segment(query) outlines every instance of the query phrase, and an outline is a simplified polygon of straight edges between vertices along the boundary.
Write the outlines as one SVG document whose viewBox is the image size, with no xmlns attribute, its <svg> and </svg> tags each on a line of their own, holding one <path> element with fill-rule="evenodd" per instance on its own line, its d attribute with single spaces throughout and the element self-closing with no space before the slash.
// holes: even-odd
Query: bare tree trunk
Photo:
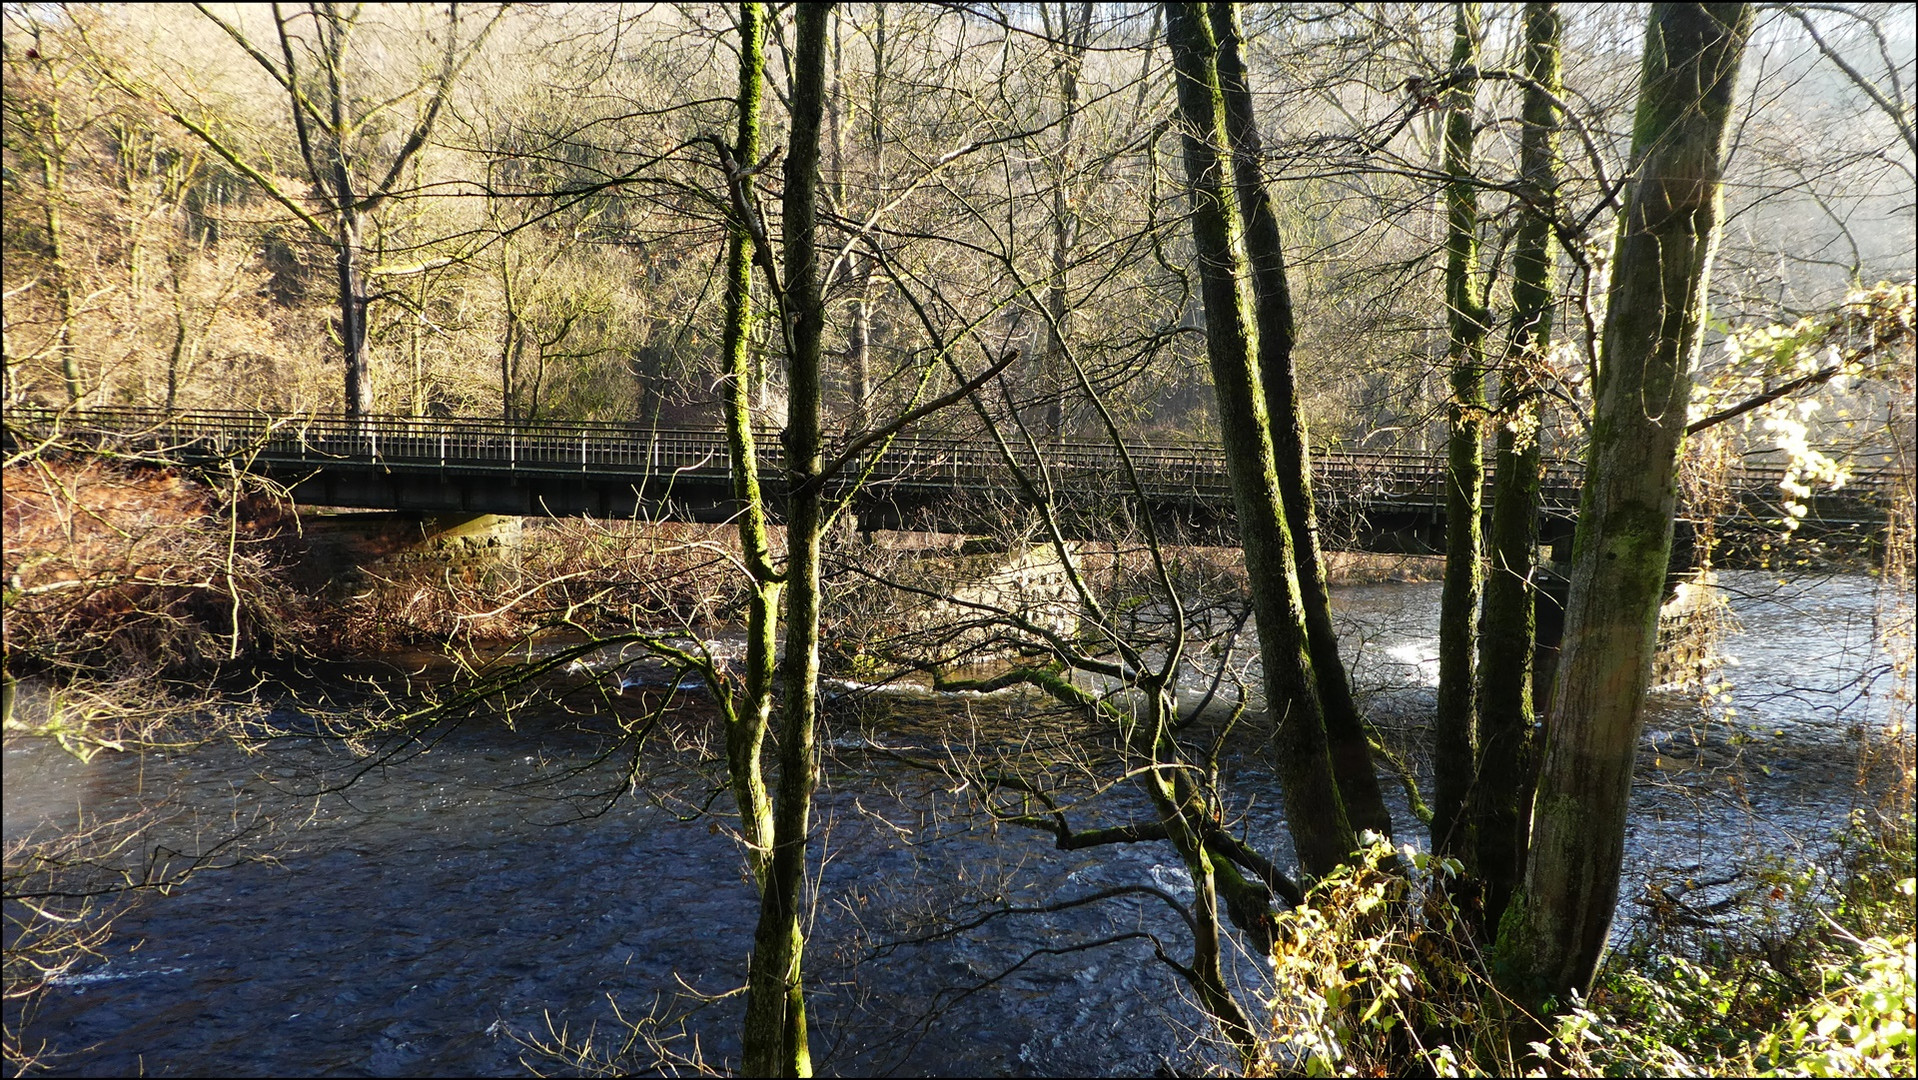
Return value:
<svg viewBox="0 0 1918 1080">
<path fill-rule="evenodd" d="M 876 263 L 849 252 L 849 268 L 858 285 L 850 306 L 846 356 L 850 383 L 847 428 L 854 433 L 866 430 L 872 422 L 871 396 L 872 388 L 870 352 L 871 293 Z M 845 177 L 844 147 L 847 135 L 840 104 L 844 94 L 840 9 L 835 8 L 832 39 L 833 82 L 829 96 L 828 120 L 831 135 L 833 203 L 835 211 L 844 217 L 852 214 Z M 874 80 L 875 131 L 877 132 L 878 84 L 882 81 L 879 72 L 883 51 L 883 45 L 876 50 Z M 875 138 L 873 172 L 879 172 L 881 147 Z"/>
<path fill-rule="evenodd" d="M 509 423 L 517 418 L 515 385 L 517 380 L 518 356 L 523 340 L 523 332 L 520 324 L 515 283 L 510 256 L 512 245 L 511 239 L 501 236 L 501 292 L 503 304 L 504 336 L 501 348 L 500 367 L 501 417 Z"/>
<path fill-rule="evenodd" d="M 861 274 L 861 294 L 852 301 L 851 320 L 848 335 L 848 360 L 855 398 L 849 424 L 851 432 L 865 431 L 870 427 L 873 419 L 870 400 L 872 393 L 870 350 L 871 318 L 870 292 L 873 276 L 869 262 Z"/>
<path fill-rule="evenodd" d="M 1182 771 L 1151 770 L 1145 782 L 1166 829 L 1167 836 L 1181 856 L 1195 891 L 1191 907 L 1193 942 L 1192 962 L 1182 973 L 1205 1009 L 1239 1053 L 1248 1073 L 1262 1049 L 1243 1007 L 1232 993 L 1225 979 L 1219 879 L 1222 874 L 1237 877 L 1236 869 L 1212 856 L 1202 832 L 1209 821 L 1206 804 Z M 1176 710 L 1170 694 L 1157 687 L 1149 721 L 1152 732 L 1152 761 L 1178 760 L 1178 753 L 1161 753 L 1170 748 L 1166 730 Z M 1257 901 L 1262 916 L 1269 907 L 1268 894 Z"/>
<path fill-rule="evenodd" d="M 1476 78 L 1457 74 L 1475 68 L 1482 15 L 1476 3 L 1459 3 L 1456 10 L 1451 68 L 1456 82 L 1448 92 L 1443 167 L 1447 175 L 1446 297 L 1451 394 L 1447 476 L 1446 565 L 1439 621 L 1439 680 L 1434 728 L 1435 792 L 1431 833 L 1434 851 L 1451 854 L 1472 850 L 1464 811 L 1476 762 L 1476 624 L 1483 582 L 1482 553 L 1483 425 L 1486 410 L 1484 360 L 1485 315 L 1479 298 L 1477 193 L 1470 173 L 1473 168 Z"/>
<path fill-rule="evenodd" d="M 1551 99 L 1560 92 L 1559 21 L 1555 4 L 1534 2 L 1525 7 L 1525 71 L 1532 84 L 1525 89 L 1519 177 L 1524 203 L 1513 255 L 1512 326 L 1500 388 L 1494 494 L 1489 541 L 1491 560 L 1483 603 L 1479 642 L 1479 755 L 1469 811 L 1476 845 L 1472 862 L 1484 886 L 1485 924 L 1495 928 L 1523 869 L 1533 758 L 1534 557 L 1539 511 L 1541 405 L 1534 376 L 1550 340 L 1554 284 L 1552 218 L 1556 185 L 1556 109 Z"/>
<path fill-rule="evenodd" d="M 1531 1006 L 1589 984 L 1606 943 L 1616 902 L 1632 776 L 1673 530 L 1677 466 L 1718 224 L 1718 200 L 1734 85 L 1753 17 L 1749 4 L 1655 4 L 1647 34 L 1633 144 L 1634 179 L 1617 238 L 1603 340 L 1590 452 L 1579 520 L 1565 643 L 1550 707 L 1523 893 L 1514 899 L 1501 928 L 1499 951 L 1515 998 Z"/>
<path fill-rule="evenodd" d="M 1204 5 L 1166 4 L 1167 35 L 1176 67 L 1188 189 L 1207 323 L 1208 354 L 1217 396 L 1222 438 L 1251 588 L 1270 712 L 1276 720 L 1275 761 L 1298 854 L 1308 874 L 1323 876 L 1348 856 L 1357 844 L 1333 772 L 1303 617 L 1291 535 L 1282 503 L 1261 375 L 1256 365 L 1258 343 L 1236 200 L 1223 187 L 1229 158 L 1225 107 L 1216 68 L 1217 46 Z"/>
<path fill-rule="evenodd" d="M 53 346 L 58 355 L 70 403 L 77 403 L 86 394 L 77 358 L 71 342 L 71 331 L 74 315 L 72 273 L 67 261 L 64 216 L 60 203 L 65 197 L 63 147 L 58 137 L 59 114 L 55 106 L 50 108 L 49 124 L 53 131 L 54 148 L 40 156 L 46 194 L 44 217 L 48 236 L 49 262 L 55 279 L 54 286 L 59 321 Z"/>
<path fill-rule="evenodd" d="M 1065 343 L 1071 313 L 1068 296 L 1068 270 L 1077 233 L 1077 213 L 1070 187 L 1071 151 L 1081 100 L 1080 78 L 1089 38 L 1093 4 L 1084 2 L 1075 6 L 1062 4 L 1057 32 L 1062 52 L 1057 68 L 1060 96 L 1059 156 L 1052 166 L 1059 171 L 1052 191 L 1050 263 L 1045 300 L 1048 316 L 1048 340 L 1044 355 L 1045 431 L 1054 442 L 1063 437 L 1065 424 L 1064 396 L 1067 383 Z M 1042 4 L 1041 11 L 1049 25 L 1049 8 Z"/>
<path fill-rule="evenodd" d="M 357 213 L 343 212 L 340 217 L 336 256 L 343 352 L 345 364 L 345 409 L 350 416 L 363 417 L 374 413 L 374 400 L 366 326 L 367 304 L 361 267 L 361 219 Z M 341 199 L 351 198 L 350 192 Z M 339 170 L 344 177 L 344 165 Z"/>
<path fill-rule="evenodd" d="M 172 289 L 174 332 L 168 356 L 165 407 L 167 413 L 172 414 L 177 407 L 178 391 L 187 361 L 188 322 L 187 318 L 186 283 L 183 254 L 176 250 L 169 253 L 167 261 Z"/>
<path fill-rule="evenodd" d="M 349 161 L 350 121 L 344 70 L 345 43 L 358 15 L 343 17 L 329 5 L 327 19 L 317 19 L 322 43 L 323 72 L 328 86 L 328 129 L 330 137 L 330 194 L 337 216 L 335 246 L 344 359 L 344 407 L 349 416 L 364 417 L 373 413 L 373 392 L 367 343 L 367 304 L 362 267 L 363 228 L 365 215 Z"/>
<path fill-rule="evenodd" d="M 408 398 L 410 412 L 413 417 L 420 418 L 426 415 L 428 394 L 425 375 L 424 342 L 424 332 L 421 319 L 416 313 L 409 328 L 409 348 L 411 379 Z M 423 311 L 428 300 L 426 279 L 422 274 L 415 301 L 419 309 Z"/>
<path fill-rule="evenodd" d="M 851 361 L 860 400 L 855 430 L 864 430 L 875 421 L 871 400 L 874 389 L 870 344 L 874 302 L 873 286 L 880 266 L 878 258 L 870 255 L 864 260 L 859 297 L 855 302 L 852 331 L 856 345 Z M 888 48 L 887 4 L 878 4 L 873 8 L 874 22 L 870 115 L 871 119 L 871 170 L 878 184 L 884 183 L 887 139 L 884 121 L 884 101 L 891 53 Z M 875 191 L 875 205 L 883 204 L 884 191 Z"/>
<path fill-rule="evenodd" d="M 1257 310 L 1259 368 L 1268 406 L 1268 421 L 1284 508 L 1290 529 L 1310 654 L 1322 705 L 1332 764 L 1352 827 L 1390 836 L 1392 829 L 1369 748 L 1366 726 L 1354 698 L 1331 618 L 1330 594 L 1324 566 L 1311 481 L 1309 443 L 1299 408 L 1292 357 L 1295 327 L 1282 241 L 1272 203 L 1259 169 L 1262 147 L 1239 46 L 1243 40 L 1236 5 L 1215 3 L 1210 9 L 1211 24 L 1219 43 L 1218 70 L 1233 154 L 1234 179 L 1245 224 L 1245 242 Z"/>
<path fill-rule="evenodd" d="M 821 346 L 824 314 L 815 256 L 816 197 L 824 91 L 825 47 L 831 4 L 808 4 L 797 8 L 790 135 L 783 209 L 784 314 L 790 343 L 788 421 L 785 438 L 789 482 L 785 650 L 786 683 L 771 867 L 766 880 L 750 963 L 743 1066 L 749 1076 L 810 1076 L 811 1070 L 801 970 L 803 940 L 801 907 L 812 797 L 819 777 L 815 741 L 819 660 L 820 558 L 825 503 L 819 476 L 823 468 Z"/>
</svg>

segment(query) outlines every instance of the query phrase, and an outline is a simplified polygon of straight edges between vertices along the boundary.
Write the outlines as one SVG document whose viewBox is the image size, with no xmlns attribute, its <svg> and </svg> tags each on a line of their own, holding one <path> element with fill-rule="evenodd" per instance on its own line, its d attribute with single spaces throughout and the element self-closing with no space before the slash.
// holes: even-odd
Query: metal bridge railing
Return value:
<svg viewBox="0 0 1918 1080">
<path fill-rule="evenodd" d="M 271 416 L 263 413 L 126 408 L 68 409 L 16 405 L 5 412 L 6 440 L 18 449 L 43 443 L 142 453 L 178 460 L 237 459 L 271 467 L 306 468 L 359 464 L 455 471 L 723 479 L 731 476 L 727 440 L 721 431 L 650 428 L 634 424 L 572 421 L 511 422 L 478 418 L 348 417 L 336 415 Z M 1327 507 L 1383 502 L 1438 507 L 1446 500 L 1444 457 L 1413 454 L 1339 452 L 1314 455 L 1314 486 Z M 870 464 L 869 484 L 910 488 L 984 486 L 1010 488 L 1013 483 L 997 448 L 976 440 L 923 434 L 898 438 L 873 465 L 871 450 L 848 473 L 857 476 Z M 1217 449 L 1143 444 L 1126 447 L 1147 495 L 1230 499 L 1223 456 Z M 1043 473 L 1057 490 L 1099 493 L 1124 491 L 1124 462 L 1110 443 L 1044 444 L 1038 457 L 1023 445 L 1012 448 L 1015 462 L 1035 476 Z M 1582 464 L 1552 460 L 1543 469 L 1541 496 L 1548 510 L 1575 510 L 1582 481 Z M 1733 485 L 1741 496 L 1763 497 L 1777 492 L 1784 469 L 1759 466 L 1740 470 Z M 760 466 L 772 479 L 786 467 L 777 431 L 764 429 L 756 434 Z M 1867 474 L 1852 481 L 1853 492 L 1868 501 L 1883 494 L 1884 476 Z"/>
</svg>

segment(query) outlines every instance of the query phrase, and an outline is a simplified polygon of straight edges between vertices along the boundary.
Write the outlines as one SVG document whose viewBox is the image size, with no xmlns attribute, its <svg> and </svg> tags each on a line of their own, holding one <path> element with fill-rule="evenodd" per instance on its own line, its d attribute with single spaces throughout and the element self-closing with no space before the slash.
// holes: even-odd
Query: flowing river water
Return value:
<svg viewBox="0 0 1918 1080">
<path fill-rule="evenodd" d="M 26 1017 L 9 1001 L 7 1025 L 52 1050 L 43 1063 L 58 1075 L 493 1075 L 560 1069 L 525 1045 L 561 1029 L 605 1047 L 625 1036 L 617 1019 L 660 1018 L 650 1031 L 678 1056 L 735 1061 L 742 980 L 756 903 L 724 821 L 695 813 L 712 792 L 680 767 L 707 708 L 691 693 L 685 713 L 635 763 L 599 725 L 555 710 L 443 730 L 427 752 L 384 755 L 372 766 L 332 742 L 289 736 L 248 754 L 224 742 L 173 755 L 103 754 L 84 764 L 44 739 L 11 739 L 5 749 L 7 842 L 140 811 L 156 816 L 151 837 L 188 852 L 246 832 L 236 850 L 270 856 L 207 872 L 123 912 L 99 958 L 60 978 Z M 910 944 L 933 924 L 1009 902 L 1037 906 L 1129 882 L 1189 888 L 1170 849 L 1148 844 L 1060 853 L 1046 836 L 978 820 L 970 792 L 952 780 L 872 751 L 874 744 L 937 758 L 970 740 L 1006 739 L 1007 698 L 850 693 L 843 685 L 819 807 L 809 965 L 815 1060 L 823 1071 L 854 1074 L 1035 1075 L 1134 1074 L 1189 1067 L 1204 1025 L 1141 933 L 1161 935 L 1175 956 L 1186 948 L 1166 912 L 1137 900 L 995 919 L 972 931 Z M 1726 574 L 1723 583 L 1742 631 L 1725 641 L 1727 700 L 1701 710 L 1695 696 L 1661 695 L 1643 740 L 1619 927 L 1627 925 L 1648 882 L 1714 877 L 1769 856 L 1791 859 L 1820 848 L 1860 800 L 1860 752 L 1889 723 L 1909 741 L 1909 717 L 1890 701 L 1901 680 L 1877 646 L 1877 595 L 1870 579 L 1846 575 L 1784 584 L 1761 574 Z M 1431 708 L 1437 584 L 1390 584 L 1337 589 L 1336 603 L 1360 683 L 1381 723 L 1416 725 Z M 1230 763 L 1232 788 L 1253 822 L 1270 819 L 1279 794 L 1261 758 L 1251 753 Z M 1269 827 L 1251 839 L 1290 858 L 1283 834 Z M 305 720 L 284 708 L 266 720 L 295 733 Z M 632 765 L 646 774 L 635 795 L 625 781 Z"/>
</svg>

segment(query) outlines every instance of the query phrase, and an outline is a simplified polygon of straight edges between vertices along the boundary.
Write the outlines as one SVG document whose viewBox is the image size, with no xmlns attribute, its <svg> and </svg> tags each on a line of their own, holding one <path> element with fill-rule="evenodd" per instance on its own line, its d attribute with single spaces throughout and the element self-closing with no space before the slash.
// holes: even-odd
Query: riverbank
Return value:
<svg viewBox="0 0 1918 1080">
<path fill-rule="evenodd" d="M 219 483 L 168 469 L 45 458 L 14 466 L 4 477 L 7 672 L 11 674 L 115 682 L 151 680 L 185 693 L 221 673 L 296 658 L 347 658 L 404 646 L 481 645 L 514 641 L 562 623 L 596 633 L 645 625 L 722 626 L 739 617 L 743 603 L 736 531 L 722 525 L 530 519 L 511 552 L 492 565 L 463 564 L 457 573 L 428 558 L 354 572 L 351 588 L 341 589 L 333 564 L 310 551 L 334 515 L 305 515 L 252 479 L 237 475 Z M 842 590 L 860 580 L 850 572 L 868 564 L 969 550 L 967 537 L 880 532 L 834 549 L 828 570 L 832 590 Z M 1437 580 L 1444 561 L 1438 557 L 1333 552 L 1326 555 L 1328 578 L 1340 585 Z M 1244 590 L 1243 556 L 1232 548 L 1180 548 L 1167 552 L 1178 574 L 1209 593 L 1228 595 Z M 1128 578 L 1149 572 L 1143 550 L 1110 544 L 1074 545 L 1096 587 L 1123 592 Z"/>
</svg>

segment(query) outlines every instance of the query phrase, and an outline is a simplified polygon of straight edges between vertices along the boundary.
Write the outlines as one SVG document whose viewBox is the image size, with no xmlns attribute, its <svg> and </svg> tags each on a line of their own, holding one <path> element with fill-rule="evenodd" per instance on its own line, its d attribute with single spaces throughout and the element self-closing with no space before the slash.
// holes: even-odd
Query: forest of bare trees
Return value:
<svg viewBox="0 0 1918 1080">
<path fill-rule="evenodd" d="M 1782 465 L 1786 479 L 1764 551 L 1786 547 L 1810 496 L 1868 472 L 1885 482 L 1879 573 L 1908 573 L 1912 529 L 1916 28 L 1899 5 L 1247 5 L 1213 4 L 9 5 L 4 10 L 4 405 L 471 418 L 724 430 L 738 512 L 724 538 L 744 652 L 735 665 L 590 608 L 555 579 L 520 592 L 564 612 L 552 622 L 640 645 L 709 692 L 721 723 L 713 775 L 757 899 L 733 1064 L 748 1075 L 811 1075 L 808 946 L 822 761 L 822 663 L 976 692 L 1019 686 L 1080 726 L 1075 748 L 907 762 L 973 791 L 979 813 L 1078 850 L 1163 843 L 1190 887 L 1114 889 L 1170 908 L 1183 939 L 1152 938 L 1152 953 L 1206 1017 L 1219 1068 L 1596 1068 L 1555 1042 L 1598 978 L 1619 900 L 1622 846 L 1681 497 L 1704 506 L 1733 463 Z M 1311 461 L 1338 448 L 1437 456 L 1445 461 L 1445 566 L 1434 696 L 1410 766 L 1353 689 L 1356 643 L 1339 639 Z M 998 546 L 1056 560 L 1072 626 L 932 585 L 873 549 L 846 487 L 902 434 L 962 438 L 999 454 L 1024 496 Z M 1097 541 L 1116 569 L 1096 572 L 1045 472 L 1046 448 L 1088 442 L 1222 450 L 1239 538 L 1225 612 L 1149 513 Z M 853 622 L 838 594 L 873 589 L 966 613 L 967 644 L 832 653 Z M 1230 824 L 1250 812 L 1220 772 L 1250 702 L 1265 706 L 1256 753 L 1278 782 L 1282 847 Z M 1267 1031 L 1286 1010 L 1236 981 L 1234 954 L 1253 955 L 1342 1022 L 1346 1047 Z M 1586 463 L 1575 553 L 1552 568 L 1538 538 L 1544 460 Z M 522 689 L 491 673 L 423 714 L 437 719 Z M 1547 578 L 1569 580 L 1562 654 L 1538 633 Z M 1711 571 L 1717 530 L 1692 522 L 1692 570 Z M 1434 940 L 1386 971 L 1376 942 Z M 521 683 L 605 644 L 569 644 Z M 755 446 L 779 439 L 784 475 L 769 476 Z M 1227 681 L 1240 693 L 1227 721 L 1206 709 Z M 1196 708 L 1180 684 L 1195 668 L 1213 680 Z M 8 620 L 34 597 L 13 574 Z M 996 666 L 966 667 L 983 634 Z"/>
<path fill-rule="evenodd" d="M 261 10 L 23 7 L 7 12 L 7 371 L 9 400 L 310 410 L 351 408 L 402 413 L 714 422 L 725 184 L 707 140 L 729 130 L 736 13 L 724 8 L 357 9 Z M 1178 181 L 1167 51 L 1155 8 L 843 9 L 834 17 L 823 162 L 831 413 L 847 419 L 872 395 L 904 395 L 927 342 L 901 290 L 912 289 L 943 328 L 968 327 L 1024 354 L 1011 402 L 1048 427 L 1089 434 L 1092 414 L 1060 369 L 1058 325 L 1133 434 L 1197 440 L 1212 431 Z M 1444 9 L 1250 9 L 1248 62 L 1262 146 L 1297 299 L 1301 401 L 1315 441 L 1436 447 L 1444 428 L 1443 131 L 1451 100 L 1473 96 L 1483 292 L 1502 308 L 1515 236 L 1522 36 L 1517 8 L 1486 13 L 1479 87 L 1449 86 L 1451 16 Z M 1715 318 L 1724 325 L 1789 321 L 1834 308 L 1850 285 L 1906 277 L 1910 137 L 1897 20 L 1861 8 L 1808 13 L 1822 38 L 1785 13 L 1761 23 L 1732 146 Z M 1621 10 L 1566 10 L 1560 209 L 1563 341 L 1546 392 L 1578 400 L 1585 375 L 1573 337 L 1596 330 L 1609 227 L 1625 172 L 1641 18 Z M 777 342 L 754 343 L 755 401 L 775 411 L 786 382 Z M 784 138 L 787 47 L 774 42 L 768 150 Z M 1552 426 L 1553 439 L 1576 445 L 1575 423 Z"/>
</svg>

